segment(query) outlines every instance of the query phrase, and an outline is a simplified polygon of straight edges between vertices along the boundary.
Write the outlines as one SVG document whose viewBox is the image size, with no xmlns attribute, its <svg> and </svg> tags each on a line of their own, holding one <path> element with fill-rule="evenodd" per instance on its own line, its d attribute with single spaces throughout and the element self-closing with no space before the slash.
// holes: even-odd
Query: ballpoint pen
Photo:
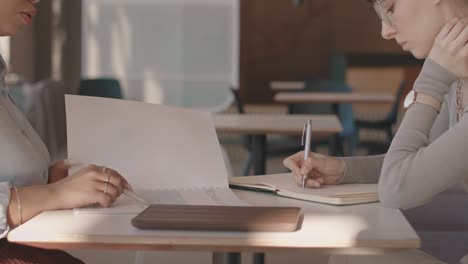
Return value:
<svg viewBox="0 0 468 264">
<path fill-rule="evenodd" d="M 131 198 L 140 203 L 144 205 L 151 205 L 151 203 L 139 195 L 132 191 L 128 189 L 124 189 L 124 190 L 123 194 L 130 198 Z"/>
<path fill-rule="evenodd" d="M 302 146 L 304 146 L 304 161 L 308 159 L 309 154 L 310 150 L 311 138 L 311 120 L 308 120 L 304 127 L 302 137 Z M 307 181 L 307 175 L 303 175 L 302 178 L 302 188 L 305 189 L 306 179 Z M 304 140 L 304 133 L 305 135 L 305 143 Z"/>
</svg>

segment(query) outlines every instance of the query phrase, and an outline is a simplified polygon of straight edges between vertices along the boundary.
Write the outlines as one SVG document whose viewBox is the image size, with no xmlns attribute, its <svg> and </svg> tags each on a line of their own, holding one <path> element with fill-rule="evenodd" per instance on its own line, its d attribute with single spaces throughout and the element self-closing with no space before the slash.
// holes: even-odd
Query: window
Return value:
<svg viewBox="0 0 468 264">
<path fill-rule="evenodd" d="M 229 85 L 237 86 L 238 78 L 238 24 L 239 0 L 85 0 L 83 4 L 83 49 L 82 76 L 88 78 L 103 76 L 115 76 L 121 81 L 126 98 L 164 104 L 191 107 L 210 107 L 224 104 L 229 94 Z"/>
</svg>

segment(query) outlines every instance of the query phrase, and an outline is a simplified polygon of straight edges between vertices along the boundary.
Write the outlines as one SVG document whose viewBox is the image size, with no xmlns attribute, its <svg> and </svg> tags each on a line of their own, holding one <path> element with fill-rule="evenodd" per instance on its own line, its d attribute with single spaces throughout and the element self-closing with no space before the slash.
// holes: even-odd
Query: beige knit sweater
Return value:
<svg viewBox="0 0 468 264">
<path fill-rule="evenodd" d="M 406 209 L 424 204 L 437 194 L 458 183 L 462 182 L 468 174 L 468 113 L 457 123 L 456 98 L 457 77 L 430 59 L 427 59 L 414 86 L 415 91 L 429 94 L 444 102 L 439 115 L 435 109 L 427 105 L 418 103 L 408 109 L 388 151 L 385 155 L 362 157 L 352 157 L 344 158 L 346 169 L 344 177 L 338 183 L 379 183 L 379 196 L 383 206 Z"/>
</svg>

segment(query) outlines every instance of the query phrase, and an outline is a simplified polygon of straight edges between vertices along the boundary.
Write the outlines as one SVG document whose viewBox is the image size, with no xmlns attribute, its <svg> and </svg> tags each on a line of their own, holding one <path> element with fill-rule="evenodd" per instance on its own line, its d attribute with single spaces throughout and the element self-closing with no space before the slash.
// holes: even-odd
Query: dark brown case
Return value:
<svg viewBox="0 0 468 264">
<path fill-rule="evenodd" d="M 216 206 L 182 205 L 152 205 L 132 219 L 133 226 L 142 229 L 175 230 L 192 230 L 215 231 L 238 231 L 289 232 L 297 230 L 300 218 L 300 208 L 296 207 L 266 207 L 244 206 Z"/>
</svg>

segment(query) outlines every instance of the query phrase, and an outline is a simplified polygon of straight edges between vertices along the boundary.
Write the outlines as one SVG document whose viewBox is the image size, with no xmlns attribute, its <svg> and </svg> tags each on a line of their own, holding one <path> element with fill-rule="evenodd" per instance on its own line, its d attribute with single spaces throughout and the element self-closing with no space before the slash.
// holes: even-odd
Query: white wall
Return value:
<svg viewBox="0 0 468 264">
<path fill-rule="evenodd" d="M 130 99 L 181 106 L 198 107 L 213 107 L 226 103 L 229 85 L 238 86 L 238 49 L 239 7 L 238 0 L 85 0 L 83 4 L 83 48 L 82 73 L 83 77 L 114 76 L 121 80 L 126 98 Z"/>
</svg>

